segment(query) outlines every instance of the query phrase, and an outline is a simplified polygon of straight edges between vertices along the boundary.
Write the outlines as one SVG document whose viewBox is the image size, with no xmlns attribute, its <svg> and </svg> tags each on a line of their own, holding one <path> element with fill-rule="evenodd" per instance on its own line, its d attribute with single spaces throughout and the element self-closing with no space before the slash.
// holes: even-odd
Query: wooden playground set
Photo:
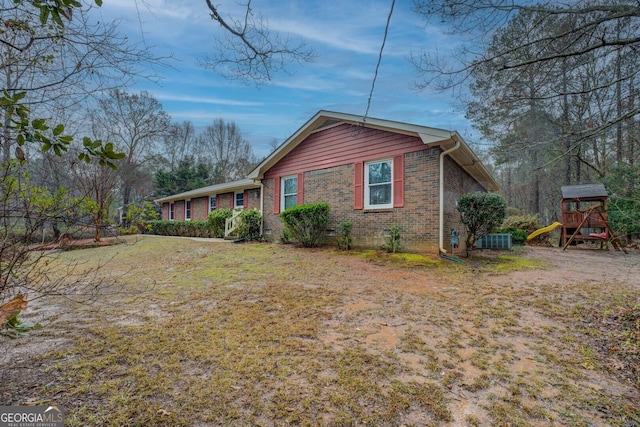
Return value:
<svg viewBox="0 0 640 427">
<path fill-rule="evenodd" d="M 526 238 L 530 240 L 541 234 L 549 232 L 556 228 L 561 227 L 560 245 L 564 251 L 568 246 L 586 242 L 598 242 L 601 249 L 610 245 L 614 246 L 614 250 L 627 252 L 620 240 L 609 226 L 607 212 L 607 202 L 608 194 L 603 184 L 586 184 L 586 185 L 561 186 L 562 198 L 562 222 L 555 222 L 549 226 L 536 230 Z"/>
</svg>

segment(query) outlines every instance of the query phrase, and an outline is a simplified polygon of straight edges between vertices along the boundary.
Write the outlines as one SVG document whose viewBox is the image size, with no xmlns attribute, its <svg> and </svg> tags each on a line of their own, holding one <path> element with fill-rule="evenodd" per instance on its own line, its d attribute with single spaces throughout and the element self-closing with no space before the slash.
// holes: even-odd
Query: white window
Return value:
<svg viewBox="0 0 640 427">
<path fill-rule="evenodd" d="M 175 216 L 175 210 L 174 203 L 170 203 L 169 208 L 169 220 L 174 220 Z"/>
<path fill-rule="evenodd" d="M 216 210 L 216 196 L 210 196 L 209 199 L 209 213 L 210 213 Z"/>
<path fill-rule="evenodd" d="M 392 196 L 393 192 L 392 185 L 392 159 L 374 161 L 365 163 L 365 208 L 393 208 L 393 203 Z"/>
<path fill-rule="evenodd" d="M 242 209 L 244 206 L 244 192 L 236 192 L 235 195 L 235 202 L 234 207 L 237 209 Z"/>
<path fill-rule="evenodd" d="M 297 205 L 297 195 L 298 187 L 297 176 L 290 176 L 281 178 L 281 210 L 285 210 L 290 207 Z"/>
<path fill-rule="evenodd" d="M 191 200 L 187 200 L 185 203 L 185 220 L 190 220 L 191 218 Z"/>
</svg>

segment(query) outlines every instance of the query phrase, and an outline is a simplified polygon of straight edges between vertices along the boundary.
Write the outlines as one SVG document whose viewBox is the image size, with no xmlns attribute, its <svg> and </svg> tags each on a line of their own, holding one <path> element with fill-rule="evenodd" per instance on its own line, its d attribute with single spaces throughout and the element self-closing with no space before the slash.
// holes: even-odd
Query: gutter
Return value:
<svg viewBox="0 0 640 427">
<path fill-rule="evenodd" d="M 456 142 L 454 146 L 444 151 L 440 154 L 439 187 L 439 248 L 440 254 L 445 254 L 448 252 L 443 248 L 444 216 L 444 156 L 458 149 L 461 145 L 460 139 L 456 138 Z"/>
</svg>

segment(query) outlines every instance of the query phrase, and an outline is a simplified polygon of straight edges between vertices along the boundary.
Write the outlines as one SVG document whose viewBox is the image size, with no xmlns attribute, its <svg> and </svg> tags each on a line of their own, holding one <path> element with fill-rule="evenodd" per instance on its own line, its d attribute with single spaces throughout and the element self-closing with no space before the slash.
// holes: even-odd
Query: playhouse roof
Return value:
<svg viewBox="0 0 640 427">
<path fill-rule="evenodd" d="M 581 185 L 563 186 L 561 187 L 562 197 L 564 199 L 582 199 L 607 197 L 608 195 L 607 191 L 603 184 L 598 183 L 594 184 L 587 184 Z"/>
</svg>

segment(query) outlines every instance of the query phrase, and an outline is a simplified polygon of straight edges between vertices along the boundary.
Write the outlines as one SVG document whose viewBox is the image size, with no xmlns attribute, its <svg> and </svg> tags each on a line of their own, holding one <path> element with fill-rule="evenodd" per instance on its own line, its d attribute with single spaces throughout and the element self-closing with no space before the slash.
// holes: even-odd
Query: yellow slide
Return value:
<svg viewBox="0 0 640 427">
<path fill-rule="evenodd" d="M 539 229 L 528 235 L 527 240 L 527 241 L 531 240 L 541 234 L 549 232 L 553 230 L 558 227 L 562 226 L 562 223 L 556 222 L 548 226 Z"/>
</svg>

